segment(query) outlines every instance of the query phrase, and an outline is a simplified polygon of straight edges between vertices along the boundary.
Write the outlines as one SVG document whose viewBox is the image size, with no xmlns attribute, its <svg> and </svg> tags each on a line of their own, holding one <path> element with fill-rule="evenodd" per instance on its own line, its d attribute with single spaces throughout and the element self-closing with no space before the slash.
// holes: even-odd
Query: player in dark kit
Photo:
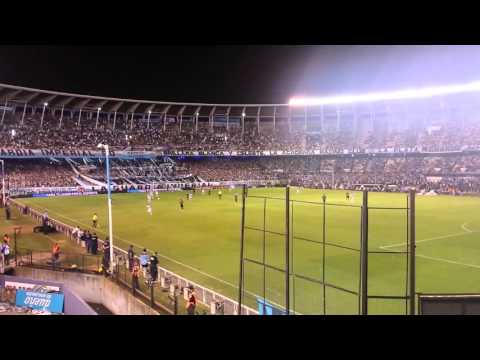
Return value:
<svg viewBox="0 0 480 360">
<path fill-rule="evenodd" d="M 179 201 L 180 207 L 183 211 L 184 207 L 184 202 L 182 198 L 181 197 Z"/>
<path fill-rule="evenodd" d="M 234 197 L 235 202 L 237 203 L 238 201 L 238 194 L 235 194 Z"/>
<path fill-rule="evenodd" d="M 211 189 L 208 190 L 208 194 L 210 197 L 211 193 Z"/>
<path fill-rule="evenodd" d="M 346 192 L 346 200 L 350 200 L 350 193 L 348 192 Z"/>
</svg>

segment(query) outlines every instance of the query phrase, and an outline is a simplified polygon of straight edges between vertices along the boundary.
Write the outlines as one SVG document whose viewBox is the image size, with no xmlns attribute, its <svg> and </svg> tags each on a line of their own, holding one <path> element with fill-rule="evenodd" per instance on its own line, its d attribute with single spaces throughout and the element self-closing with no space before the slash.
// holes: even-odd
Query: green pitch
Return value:
<svg viewBox="0 0 480 360">
<path fill-rule="evenodd" d="M 113 195 L 114 244 L 125 248 L 130 244 L 135 245 L 137 254 L 143 247 L 160 252 L 160 265 L 187 278 L 235 299 L 238 295 L 240 234 L 241 222 L 241 195 L 238 203 L 234 202 L 234 194 L 241 191 L 224 189 L 221 201 L 214 190 L 211 195 L 197 191 L 190 202 L 186 197 L 186 192 L 162 193 L 152 201 L 153 215 L 147 213 L 145 193 Z M 322 194 L 327 194 L 327 202 L 348 206 L 326 206 L 325 257 L 321 243 L 323 236 L 323 208 L 320 204 L 294 202 L 290 210 L 292 214 L 293 254 L 291 258 L 293 273 L 299 275 L 291 278 L 291 305 L 296 312 L 304 314 L 322 314 L 325 306 L 327 314 L 358 314 L 358 296 L 350 293 L 359 291 L 360 208 L 362 193 L 354 193 L 354 199 L 346 200 L 344 191 L 309 190 L 292 188 L 290 197 L 294 200 L 321 203 Z M 417 292 L 467 293 L 480 292 L 480 223 L 478 215 L 480 199 L 471 197 L 417 196 Z M 264 271 L 263 267 L 249 261 L 245 266 L 245 302 L 256 309 L 255 298 L 264 296 L 270 301 L 284 306 L 284 275 L 273 268 L 284 268 L 285 262 L 285 213 L 284 189 L 271 189 L 250 189 L 246 210 L 246 224 L 248 228 L 267 229 L 269 233 L 247 229 L 245 233 L 245 250 L 247 257 L 255 261 L 264 261 L 272 266 Z M 91 218 L 95 211 L 99 216 L 98 234 L 103 238 L 107 231 L 107 212 L 105 196 L 20 199 L 23 203 L 40 210 L 47 209 L 51 217 L 82 228 L 91 228 Z M 369 251 L 405 251 L 407 238 L 407 218 L 405 210 L 369 210 Z M 369 259 L 369 295 L 406 295 L 407 257 L 400 254 L 370 254 Z M 369 193 L 369 207 L 407 207 L 406 194 Z M 369 313 L 405 314 L 406 305 L 404 300 L 373 300 L 369 301 Z M 323 286 L 309 279 L 323 279 L 334 287 L 327 287 L 324 294 Z M 181 210 L 179 204 L 180 196 L 184 199 L 185 209 Z M 280 199 L 263 200 L 262 195 Z"/>
</svg>

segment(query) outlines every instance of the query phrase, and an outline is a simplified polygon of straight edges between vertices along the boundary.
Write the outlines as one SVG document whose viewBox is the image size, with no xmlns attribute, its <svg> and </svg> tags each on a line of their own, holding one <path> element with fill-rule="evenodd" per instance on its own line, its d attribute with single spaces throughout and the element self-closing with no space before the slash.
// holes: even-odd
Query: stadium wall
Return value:
<svg viewBox="0 0 480 360">
<path fill-rule="evenodd" d="M 159 313 L 133 296 L 129 291 L 124 289 L 107 278 L 97 275 L 63 272 L 25 267 L 18 267 L 14 270 L 18 275 L 38 280 L 62 283 L 72 290 L 81 297 L 81 301 L 97 303 L 101 303 L 113 313 L 117 315 L 159 315 Z"/>
</svg>

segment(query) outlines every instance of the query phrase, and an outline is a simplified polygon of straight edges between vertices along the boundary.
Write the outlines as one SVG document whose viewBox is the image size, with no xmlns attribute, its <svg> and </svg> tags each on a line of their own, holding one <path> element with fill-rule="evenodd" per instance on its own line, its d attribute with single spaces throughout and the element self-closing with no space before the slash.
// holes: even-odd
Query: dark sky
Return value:
<svg viewBox="0 0 480 360">
<path fill-rule="evenodd" d="M 480 80 L 480 46 L 474 46 L 324 46 L 218 46 L 98 47 L 28 46 L 0 46 L 0 82 L 23 86 L 94 95 L 154 100 L 228 103 L 285 103 L 292 96 L 301 94 L 315 96 L 333 95 L 339 93 L 351 93 Z"/>
</svg>

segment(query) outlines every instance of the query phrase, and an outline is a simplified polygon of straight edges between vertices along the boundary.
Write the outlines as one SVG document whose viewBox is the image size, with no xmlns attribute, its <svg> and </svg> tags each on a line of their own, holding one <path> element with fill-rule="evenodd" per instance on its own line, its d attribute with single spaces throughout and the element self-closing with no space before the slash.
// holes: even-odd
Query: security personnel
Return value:
<svg viewBox="0 0 480 360">
<path fill-rule="evenodd" d="M 91 253 L 91 248 L 92 236 L 88 230 L 85 235 L 85 240 L 87 251 L 87 253 Z"/>
<path fill-rule="evenodd" d="M 158 276 L 158 255 L 156 251 L 150 258 L 149 264 L 150 266 L 150 271 L 151 281 L 153 282 L 157 280 Z"/>
<path fill-rule="evenodd" d="M 93 236 L 92 234 L 90 244 L 91 248 L 91 252 L 93 255 L 97 255 L 98 245 L 98 238 L 96 234 L 97 233 L 93 233 Z"/>
</svg>

